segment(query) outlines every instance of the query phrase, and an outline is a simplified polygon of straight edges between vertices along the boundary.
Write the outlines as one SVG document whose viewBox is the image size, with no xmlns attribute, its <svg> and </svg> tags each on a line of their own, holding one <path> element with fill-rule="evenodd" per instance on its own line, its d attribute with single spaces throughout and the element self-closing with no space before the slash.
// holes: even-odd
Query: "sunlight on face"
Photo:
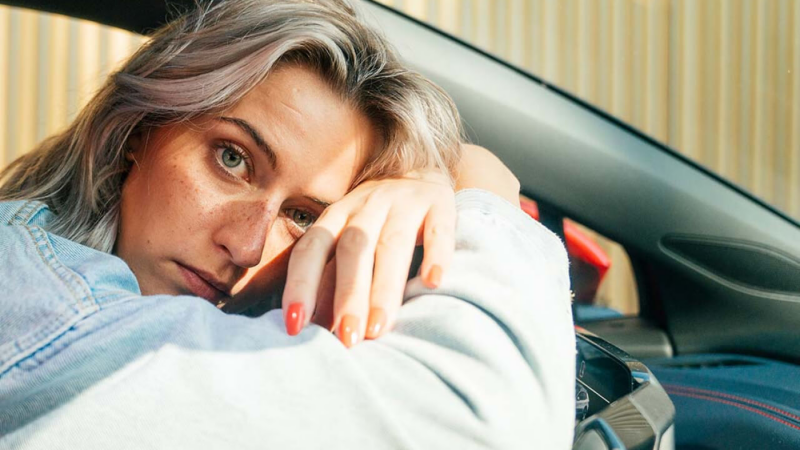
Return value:
<svg viewBox="0 0 800 450">
<path fill-rule="evenodd" d="M 115 251 L 134 270 L 143 294 L 197 295 L 214 303 L 225 302 L 243 306 L 261 300 L 269 290 L 281 287 L 291 246 L 321 213 L 325 205 L 342 198 L 369 156 L 379 143 L 379 138 L 368 118 L 342 101 L 317 74 L 303 67 L 285 66 L 274 70 L 263 83 L 249 93 L 234 107 L 216 116 L 205 116 L 191 123 L 184 123 L 144 131 L 131 139 L 133 167 L 123 186 L 120 225 Z"/>
</svg>

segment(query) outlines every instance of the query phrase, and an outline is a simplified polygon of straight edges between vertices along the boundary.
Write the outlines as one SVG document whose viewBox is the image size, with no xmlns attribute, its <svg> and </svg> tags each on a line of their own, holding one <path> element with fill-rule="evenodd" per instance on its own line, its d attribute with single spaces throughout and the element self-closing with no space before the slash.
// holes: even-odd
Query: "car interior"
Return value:
<svg viewBox="0 0 800 450">
<path fill-rule="evenodd" d="M 630 258 L 639 302 L 638 316 L 613 315 L 589 320 L 576 312 L 577 357 L 575 449 L 669 449 L 800 448 L 800 258 L 800 222 L 621 121 L 535 76 L 463 41 L 382 4 L 366 1 L 366 12 L 394 44 L 408 64 L 442 86 L 456 101 L 472 141 L 495 152 L 520 180 L 523 195 L 535 201 L 535 217 L 573 246 L 580 240 L 563 220 L 574 219 L 622 245 Z M 35 0 L 11 0 L 3 3 L 79 17 L 145 34 L 194 1 L 140 0 L 134 9 L 122 2 Z M 581 251 L 591 256 L 594 269 L 603 266 L 602 254 L 592 252 L 591 244 L 584 244 Z M 574 287 L 584 281 L 573 271 Z M 577 249 L 569 253 L 575 261 Z"/>
</svg>

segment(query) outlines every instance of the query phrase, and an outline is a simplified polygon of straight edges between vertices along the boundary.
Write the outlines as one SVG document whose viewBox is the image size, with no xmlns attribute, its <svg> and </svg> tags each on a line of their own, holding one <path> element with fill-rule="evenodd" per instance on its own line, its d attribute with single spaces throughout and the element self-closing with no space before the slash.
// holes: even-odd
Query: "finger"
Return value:
<svg viewBox="0 0 800 450">
<path fill-rule="evenodd" d="M 364 335 L 369 305 L 376 242 L 384 224 L 388 213 L 388 205 L 368 205 L 350 220 L 341 234 L 336 247 L 336 283 L 334 295 L 334 321 L 340 339 L 347 347 L 351 347 L 360 341 Z"/>
<path fill-rule="evenodd" d="M 442 276 L 450 264 L 455 248 L 455 236 L 456 214 L 454 198 L 449 201 L 442 201 L 432 206 L 425 217 L 423 236 L 424 257 L 420 269 L 423 282 L 430 288 L 435 288 L 440 285 Z"/>
<path fill-rule="evenodd" d="M 334 318 L 334 296 L 336 269 L 336 262 L 333 258 L 325 267 L 317 296 L 316 307 L 312 317 L 311 321 L 316 324 L 333 332 Z"/>
<path fill-rule="evenodd" d="M 389 215 L 377 243 L 375 255 L 375 264 L 370 295 L 370 308 L 365 337 L 369 339 L 375 339 L 389 330 L 393 325 L 398 311 L 402 304 L 405 287 L 417 237 L 417 232 L 425 216 L 424 209 L 415 215 L 407 211 L 392 211 Z"/>
<path fill-rule="evenodd" d="M 282 298 L 282 306 L 288 335 L 297 335 L 309 321 L 314 312 L 322 274 L 333 250 L 338 235 L 346 222 L 347 216 L 343 214 L 334 213 L 325 215 L 300 238 L 292 250 L 287 269 L 286 281 Z"/>
</svg>

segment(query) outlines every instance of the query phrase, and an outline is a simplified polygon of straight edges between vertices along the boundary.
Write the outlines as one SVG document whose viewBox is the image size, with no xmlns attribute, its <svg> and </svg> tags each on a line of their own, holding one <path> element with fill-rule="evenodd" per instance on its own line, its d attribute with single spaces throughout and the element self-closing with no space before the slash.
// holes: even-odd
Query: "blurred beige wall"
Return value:
<svg viewBox="0 0 800 450">
<path fill-rule="evenodd" d="M 381 0 L 496 54 L 624 120 L 800 219 L 800 0 Z M 144 40 L 139 36 L 77 20 L 0 6 L 0 168 L 45 137 L 64 127 L 114 66 Z M 615 261 L 600 294 L 604 302 L 632 314 L 638 310 L 633 279 L 624 251 L 615 243 L 597 237 Z"/>
<path fill-rule="evenodd" d="M 51 14 L 44 14 L 22 9 L 0 6 L 0 168 L 47 136 L 65 127 L 113 68 L 143 42 L 143 38 L 123 31 Z"/>
</svg>

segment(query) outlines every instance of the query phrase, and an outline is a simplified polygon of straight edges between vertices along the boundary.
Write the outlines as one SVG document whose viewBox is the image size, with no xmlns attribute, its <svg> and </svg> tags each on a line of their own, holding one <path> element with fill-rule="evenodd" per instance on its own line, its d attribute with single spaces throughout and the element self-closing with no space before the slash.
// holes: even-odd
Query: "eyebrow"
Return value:
<svg viewBox="0 0 800 450">
<path fill-rule="evenodd" d="M 274 171 L 277 167 L 277 158 L 276 154 L 256 129 L 245 120 L 238 118 L 223 116 L 219 118 L 219 120 L 236 125 L 239 128 L 251 137 L 251 138 L 266 155 Z"/>
<path fill-rule="evenodd" d="M 266 155 L 270 161 L 273 170 L 277 169 L 277 158 L 276 154 L 263 138 L 259 132 L 249 123 L 243 119 L 225 116 L 220 116 L 219 120 L 236 125 L 240 129 L 250 136 L 257 145 Z M 326 208 L 332 204 L 332 202 L 309 196 L 304 196 L 309 200 L 321 206 L 322 208 Z"/>
<path fill-rule="evenodd" d="M 332 203 L 327 201 L 316 198 L 315 197 L 305 196 L 306 198 L 315 203 L 319 205 L 324 209 L 331 205 Z"/>
</svg>

